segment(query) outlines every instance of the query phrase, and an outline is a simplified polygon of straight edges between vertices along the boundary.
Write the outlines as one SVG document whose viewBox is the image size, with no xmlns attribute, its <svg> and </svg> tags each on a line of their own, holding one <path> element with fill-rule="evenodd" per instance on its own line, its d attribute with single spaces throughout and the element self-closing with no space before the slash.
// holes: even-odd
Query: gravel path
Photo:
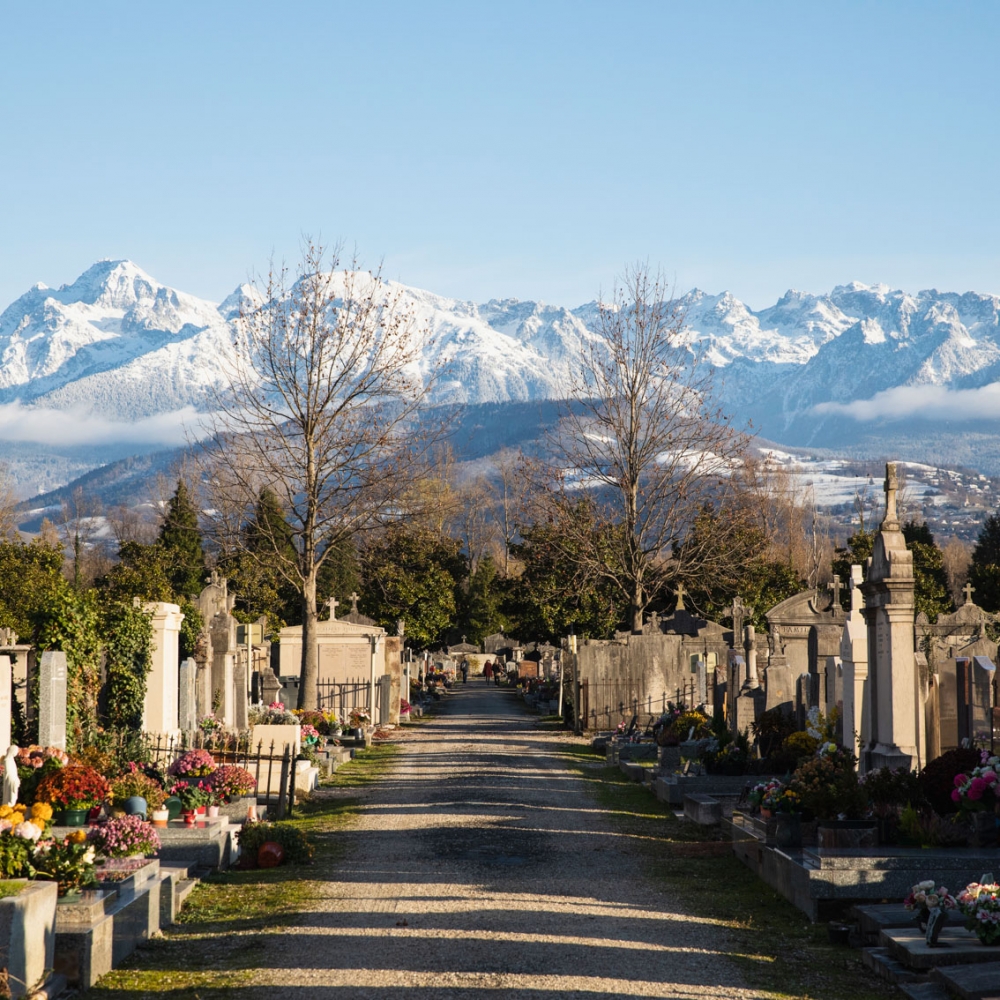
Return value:
<svg viewBox="0 0 1000 1000">
<path fill-rule="evenodd" d="M 245 995 L 317 1000 L 411 997 L 451 1000 L 529 997 L 533 1000 L 629 997 L 678 998 L 749 998 L 767 995 L 743 987 L 739 970 L 725 957 L 722 928 L 679 914 L 663 890 L 644 879 L 640 859 L 587 794 L 584 782 L 558 756 L 559 734 L 540 733 L 514 694 L 476 679 L 448 698 L 435 717 L 411 733 L 390 776 L 371 788 L 360 823 L 343 835 L 350 840 L 348 857 L 331 870 L 322 898 L 294 927 L 269 935 L 252 986 Z"/>
</svg>

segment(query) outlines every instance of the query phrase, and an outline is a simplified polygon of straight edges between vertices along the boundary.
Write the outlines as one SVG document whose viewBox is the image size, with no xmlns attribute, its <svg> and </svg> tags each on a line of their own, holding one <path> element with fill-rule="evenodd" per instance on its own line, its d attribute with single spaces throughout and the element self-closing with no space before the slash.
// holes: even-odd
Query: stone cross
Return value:
<svg viewBox="0 0 1000 1000">
<path fill-rule="evenodd" d="M 833 593 L 833 602 L 832 609 L 835 611 L 840 608 L 840 602 L 841 580 L 838 574 L 834 574 L 830 588 Z"/>
<path fill-rule="evenodd" d="M 685 588 L 682 582 L 678 581 L 675 591 L 676 601 L 675 611 L 682 611 L 686 610 L 684 603 Z"/>
<path fill-rule="evenodd" d="M 653 632 L 655 633 L 660 631 L 660 615 L 655 611 L 650 615 L 649 624 L 652 628 Z"/>
<path fill-rule="evenodd" d="M 356 592 L 352 591 L 352 593 L 348 596 L 351 601 L 351 614 L 358 614 L 358 609 L 357 604 L 359 597 Z"/>
<path fill-rule="evenodd" d="M 52 746 L 66 750 L 67 661 L 65 651 L 43 651 L 39 671 L 39 729 L 38 736 L 39 744 L 43 746 Z"/>
<path fill-rule="evenodd" d="M 405 633 L 405 621 L 402 619 L 398 619 L 396 623 L 397 629 L 397 634 L 399 637 L 403 637 Z"/>
<path fill-rule="evenodd" d="M 219 573 L 216 568 L 213 568 L 210 575 L 209 583 L 214 586 L 218 586 L 220 581 Z"/>
<path fill-rule="evenodd" d="M 467 640 L 467 636 L 463 634 L 461 638 L 462 640 L 462 644 L 465 645 Z"/>
<path fill-rule="evenodd" d="M 895 531 L 899 529 L 897 510 L 897 494 L 898 486 L 897 463 L 890 462 L 886 464 L 886 477 L 884 483 L 884 488 L 886 500 L 886 510 L 882 525 L 883 530 Z"/>
<path fill-rule="evenodd" d="M 326 601 L 326 605 L 329 609 L 329 616 L 328 620 L 332 621 L 336 620 L 335 613 L 335 609 L 341 603 L 332 597 Z"/>
<path fill-rule="evenodd" d="M 963 589 L 966 597 L 965 604 L 972 604 L 972 594 L 976 589 L 968 582 Z"/>
<path fill-rule="evenodd" d="M 752 615 L 753 609 L 745 605 L 741 597 L 738 594 L 734 599 L 732 604 L 731 613 L 733 621 L 733 648 L 738 649 L 742 648 L 744 636 L 744 620 Z"/>
</svg>

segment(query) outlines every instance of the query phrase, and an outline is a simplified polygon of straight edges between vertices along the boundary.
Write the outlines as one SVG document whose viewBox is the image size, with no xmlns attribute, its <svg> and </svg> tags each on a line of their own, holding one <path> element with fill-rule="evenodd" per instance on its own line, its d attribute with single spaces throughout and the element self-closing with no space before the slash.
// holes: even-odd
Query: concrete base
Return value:
<svg viewBox="0 0 1000 1000">
<path fill-rule="evenodd" d="M 948 886 L 959 887 L 979 878 L 983 872 L 996 867 L 996 851 L 968 849 L 877 848 L 873 850 L 824 850 L 813 848 L 785 852 L 769 845 L 758 834 L 759 820 L 736 811 L 730 822 L 734 854 L 764 881 L 815 921 L 839 916 L 849 905 L 902 900 L 915 883 L 933 873 L 938 881 Z"/>
<path fill-rule="evenodd" d="M 657 798 L 677 808 L 683 807 L 685 795 L 709 795 L 715 797 L 738 797 L 750 779 L 744 776 L 710 775 L 690 776 L 671 774 L 660 776 L 653 784 L 653 790 Z"/>
<path fill-rule="evenodd" d="M 974 965 L 967 965 L 939 968 L 932 973 L 933 977 L 945 986 L 950 993 L 965 1000 L 1000 1000 L 1000 962 L 990 962 Z"/>
<path fill-rule="evenodd" d="M 240 826 L 231 824 L 224 816 L 212 819 L 202 819 L 194 827 L 187 827 L 182 820 L 171 821 L 167 827 L 157 829 L 162 845 L 157 857 L 163 863 L 170 865 L 186 864 L 200 868 L 224 870 L 230 866 L 238 855 L 234 835 Z"/>
<path fill-rule="evenodd" d="M 932 948 L 926 944 L 924 933 L 918 927 L 891 929 L 882 932 L 880 943 L 895 959 L 908 968 L 918 971 L 926 971 L 934 967 L 997 962 L 998 955 L 996 947 L 983 945 L 972 931 L 965 930 L 962 926 L 947 925 L 942 930 L 936 947 Z"/>
<path fill-rule="evenodd" d="M 8 970 L 9 984 L 12 998 L 16 1000 L 29 995 L 35 987 L 40 987 L 53 966 L 55 946 L 55 914 L 59 888 L 55 882 L 28 882 L 18 895 L 0 899 L 0 967 Z"/>
<path fill-rule="evenodd" d="M 684 802 L 684 813 L 686 818 L 700 825 L 710 826 L 720 824 L 722 817 L 722 804 L 719 800 L 707 795 L 699 794 L 685 795 Z"/>
</svg>

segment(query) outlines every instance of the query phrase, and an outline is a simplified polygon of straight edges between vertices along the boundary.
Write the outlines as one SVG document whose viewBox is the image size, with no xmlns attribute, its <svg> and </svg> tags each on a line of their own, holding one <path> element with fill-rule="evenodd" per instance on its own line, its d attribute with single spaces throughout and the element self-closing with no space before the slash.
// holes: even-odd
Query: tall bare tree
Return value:
<svg viewBox="0 0 1000 1000">
<path fill-rule="evenodd" d="M 740 460 L 748 442 L 746 435 L 736 431 L 715 403 L 713 371 L 693 349 L 685 333 L 683 314 L 663 280 L 643 265 L 628 270 L 598 311 L 598 335 L 591 344 L 574 393 L 574 404 L 563 419 L 555 445 L 560 470 L 538 494 L 544 516 L 559 529 L 568 556 L 592 578 L 605 578 L 619 591 L 630 609 L 631 628 L 639 632 L 647 606 L 669 582 L 693 583 L 723 557 L 726 535 L 738 532 L 749 512 L 737 499 Z M 588 495 L 592 519 L 573 516 L 583 495 Z M 707 510 L 725 511 L 725 516 L 704 517 Z"/>
<path fill-rule="evenodd" d="M 301 596 L 303 638 L 299 708 L 318 706 L 317 621 L 317 576 L 322 566 L 348 538 L 400 517 L 413 498 L 412 478 L 424 455 L 426 436 L 414 432 L 414 420 L 428 388 L 416 367 L 421 344 L 412 314 L 376 272 L 362 272 L 354 259 L 342 270 L 340 253 L 309 242 L 304 247 L 298 278 L 276 268 L 246 296 L 239 317 L 232 361 L 227 370 L 228 391 L 219 395 L 215 420 L 217 473 L 212 480 L 226 510 L 241 509 L 249 515 L 264 486 L 270 488 L 280 501 L 289 529 L 266 522 L 255 524 L 258 540 L 270 530 L 275 537 L 264 539 L 269 561 Z"/>
</svg>

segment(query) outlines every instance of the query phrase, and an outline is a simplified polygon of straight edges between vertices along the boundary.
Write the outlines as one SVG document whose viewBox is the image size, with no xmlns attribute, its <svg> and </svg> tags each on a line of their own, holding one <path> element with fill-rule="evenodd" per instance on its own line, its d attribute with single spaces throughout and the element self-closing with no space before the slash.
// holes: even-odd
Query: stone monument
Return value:
<svg viewBox="0 0 1000 1000">
<path fill-rule="evenodd" d="M 39 706 L 38 741 L 40 745 L 66 749 L 66 721 L 67 667 L 66 654 L 61 651 L 44 651 L 41 656 L 39 668 Z"/>
<path fill-rule="evenodd" d="M 860 588 L 862 583 L 863 572 L 861 565 L 851 565 L 850 608 L 843 630 L 840 655 L 843 681 L 842 714 L 843 745 L 851 749 L 860 759 L 862 751 L 871 741 L 870 721 L 871 715 L 868 681 L 868 633 L 862 609 L 863 600 Z"/>
</svg>

